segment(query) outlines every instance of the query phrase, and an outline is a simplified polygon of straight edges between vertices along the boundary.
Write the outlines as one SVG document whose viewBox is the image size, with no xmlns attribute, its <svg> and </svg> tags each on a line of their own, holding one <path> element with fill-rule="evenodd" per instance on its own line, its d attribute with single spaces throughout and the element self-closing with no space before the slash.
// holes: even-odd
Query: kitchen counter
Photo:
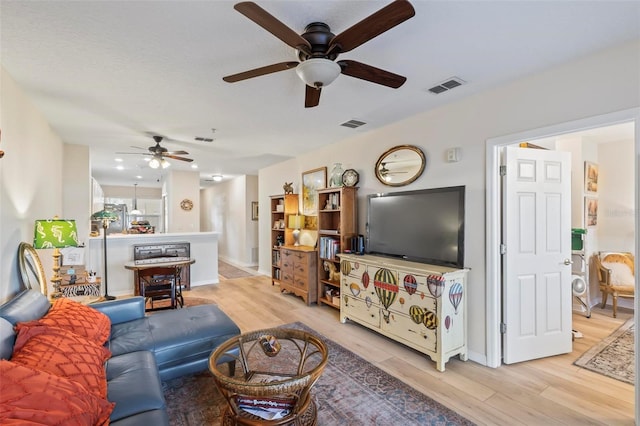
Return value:
<svg viewBox="0 0 640 426">
<path fill-rule="evenodd" d="M 156 244 L 180 242 L 190 242 L 190 257 L 197 261 L 191 266 L 190 275 L 191 287 L 195 286 L 218 283 L 218 241 L 219 233 L 213 232 L 190 232 L 185 233 L 131 234 L 115 234 L 107 235 L 108 288 L 111 295 L 118 296 L 134 294 L 134 275 L 133 271 L 125 269 L 124 264 L 133 261 L 133 245 L 144 244 Z M 86 265 L 87 270 L 97 271 L 98 276 L 103 276 L 103 236 L 88 238 L 88 247 Z M 104 295 L 104 286 L 101 291 Z"/>
</svg>

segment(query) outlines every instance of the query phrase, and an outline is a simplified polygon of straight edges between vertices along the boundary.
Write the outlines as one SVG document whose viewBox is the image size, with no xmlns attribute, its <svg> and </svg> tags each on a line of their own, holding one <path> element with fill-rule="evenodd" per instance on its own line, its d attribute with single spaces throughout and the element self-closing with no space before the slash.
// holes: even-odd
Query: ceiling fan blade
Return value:
<svg viewBox="0 0 640 426">
<path fill-rule="evenodd" d="M 168 151 L 163 153 L 163 155 L 188 155 L 189 153 L 185 151 L 181 150 L 179 151 Z"/>
<path fill-rule="evenodd" d="M 235 74 L 223 77 L 223 81 L 231 83 L 236 82 L 260 76 L 272 73 L 286 70 L 294 68 L 298 65 L 298 62 L 283 62 L 274 64 L 258 68 Z"/>
<path fill-rule="evenodd" d="M 351 60 L 342 60 L 338 62 L 342 69 L 341 73 L 350 76 L 393 88 L 398 88 L 403 85 L 406 80 L 406 77 L 395 74 L 366 64 Z"/>
<path fill-rule="evenodd" d="M 188 162 L 192 162 L 193 160 L 193 159 L 182 157 L 171 155 L 163 154 L 162 157 L 170 158 L 176 160 L 184 161 Z"/>
<path fill-rule="evenodd" d="M 298 49 L 310 54 L 311 50 L 311 46 L 309 42 L 293 30 L 284 24 L 265 10 L 253 2 L 242 2 L 233 6 L 239 12 L 266 30 L 291 47 Z"/>
<path fill-rule="evenodd" d="M 151 155 L 153 154 L 141 152 L 115 152 L 115 154 L 124 155 Z"/>
<path fill-rule="evenodd" d="M 316 107 L 319 103 L 321 91 L 321 88 L 316 88 L 306 85 L 305 86 L 306 90 L 305 95 L 305 108 Z"/>
<path fill-rule="evenodd" d="M 329 50 L 338 49 L 339 52 L 347 52 L 359 46 L 403 22 L 415 15 L 415 11 L 412 5 L 406 0 L 395 0 L 395 1 L 366 18 L 355 24 L 336 36 L 331 40 Z"/>
</svg>

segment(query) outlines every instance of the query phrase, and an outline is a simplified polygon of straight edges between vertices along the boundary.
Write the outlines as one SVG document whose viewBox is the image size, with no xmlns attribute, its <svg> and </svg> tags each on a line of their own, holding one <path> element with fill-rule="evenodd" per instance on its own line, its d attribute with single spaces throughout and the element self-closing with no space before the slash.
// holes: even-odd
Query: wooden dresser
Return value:
<svg viewBox="0 0 640 426">
<path fill-rule="evenodd" d="M 307 305 L 317 302 L 317 255 L 316 251 L 313 247 L 303 246 L 285 246 L 280 249 L 281 257 L 281 269 L 280 282 L 281 290 L 290 292 L 298 296 L 302 297 Z"/>
</svg>

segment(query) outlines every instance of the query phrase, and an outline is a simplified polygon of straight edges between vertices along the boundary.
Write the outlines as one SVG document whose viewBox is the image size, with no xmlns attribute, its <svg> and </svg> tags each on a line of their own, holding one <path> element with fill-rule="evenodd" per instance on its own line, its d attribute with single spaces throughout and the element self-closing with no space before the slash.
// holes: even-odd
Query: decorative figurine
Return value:
<svg viewBox="0 0 640 426">
<path fill-rule="evenodd" d="M 284 193 L 287 194 L 293 194 L 293 185 L 292 187 L 293 182 L 289 183 L 284 182 L 286 183 L 283 185 Z"/>
</svg>

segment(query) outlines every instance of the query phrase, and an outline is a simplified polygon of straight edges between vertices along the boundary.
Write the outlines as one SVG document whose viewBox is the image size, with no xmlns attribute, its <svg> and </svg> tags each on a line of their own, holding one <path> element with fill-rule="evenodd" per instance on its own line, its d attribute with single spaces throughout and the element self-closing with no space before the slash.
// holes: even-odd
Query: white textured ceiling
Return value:
<svg viewBox="0 0 640 426">
<path fill-rule="evenodd" d="M 0 1 L 0 63 L 27 93 L 66 143 L 91 145 L 92 172 L 101 184 L 131 185 L 140 174 L 142 186 L 156 186 L 161 173 L 148 168 L 141 155 L 122 155 L 124 170 L 115 170 L 115 152 L 144 152 L 131 146 L 147 147 L 153 144 L 149 134 L 161 134 L 173 140 L 163 144 L 171 150 L 187 150 L 198 165 L 202 180 L 218 173 L 227 177 L 256 173 L 259 168 L 401 119 L 607 47 L 640 38 L 640 1 L 413 1 L 416 16 L 339 58 L 363 62 L 407 77 L 405 85 L 396 90 L 342 75 L 322 92 L 319 107 L 304 109 L 304 87 L 293 69 L 232 84 L 221 81 L 225 75 L 296 58 L 294 50 L 233 9 L 233 1 Z M 263 1 L 257 3 L 300 34 L 309 22 L 324 21 L 337 34 L 386 5 L 388 1 Z M 437 97 L 424 90 L 455 75 L 469 83 Z M 368 123 L 355 131 L 338 125 L 354 118 Z M 216 138 L 212 143 L 195 142 L 197 136 Z M 172 168 L 189 169 L 186 164 L 172 160 Z"/>
</svg>

